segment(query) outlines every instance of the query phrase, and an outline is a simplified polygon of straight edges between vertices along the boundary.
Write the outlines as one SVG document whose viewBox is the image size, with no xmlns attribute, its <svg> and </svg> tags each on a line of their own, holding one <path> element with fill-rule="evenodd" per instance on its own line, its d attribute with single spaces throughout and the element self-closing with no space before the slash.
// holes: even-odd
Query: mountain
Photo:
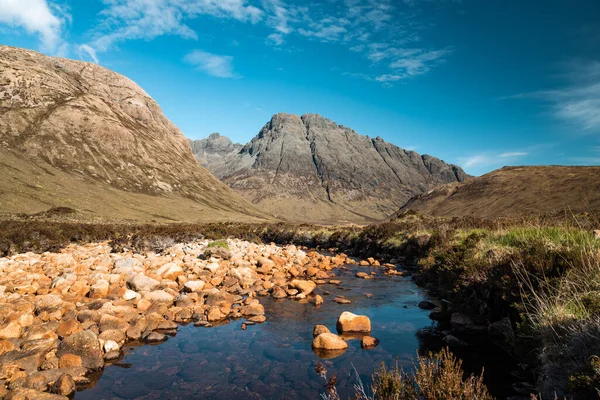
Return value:
<svg viewBox="0 0 600 400">
<path fill-rule="evenodd" d="M 588 212 L 600 212 L 600 167 L 564 166 L 532 166 L 530 167 L 505 167 L 465 182 L 446 185 L 411 199 L 400 211 L 407 211 L 411 210 L 435 216 L 460 217 L 469 216 L 488 218 L 553 214 L 565 211 L 574 214 Z"/>
<path fill-rule="evenodd" d="M 379 137 L 373 139 L 359 134 L 326 118 L 313 114 L 300 116 L 281 113 L 275 115 L 250 142 L 237 151 L 221 136 L 211 136 L 200 145 L 202 152 L 196 155 L 207 168 L 236 191 L 262 209 L 292 220 L 328 223 L 364 223 L 382 219 L 392 214 L 410 198 L 441 184 L 464 181 L 467 176 L 460 167 L 443 162 L 437 158 L 402 149 L 385 141 Z"/>
<path fill-rule="evenodd" d="M 193 156 L 189 144 L 178 128 L 166 118 L 155 101 L 132 80 L 95 64 L 45 56 L 33 51 L 0 45 L 0 213 L 39 212 L 54 206 L 69 206 L 90 217 L 151 220 L 206 220 L 251 217 L 264 215 L 200 166 Z"/>
<path fill-rule="evenodd" d="M 244 146 L 238 143 L 234 143 L 228 138 L 217 133 L 212 133 L 208 138 L 197 140 L 189 140 L 193 153 L 196 158 L 204 167 L 209 168 L 214 175 L 221 179 L 227 172 L 231 161 Z"/>
</svg>

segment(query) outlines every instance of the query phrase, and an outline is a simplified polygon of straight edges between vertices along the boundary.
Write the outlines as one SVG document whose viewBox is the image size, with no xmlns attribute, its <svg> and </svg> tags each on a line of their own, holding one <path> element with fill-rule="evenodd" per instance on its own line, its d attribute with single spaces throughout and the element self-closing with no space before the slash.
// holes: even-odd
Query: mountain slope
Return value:
<svg viewBox="0 0 600 400">
<path fill-rule="evenodd" d="M 235 144 L 228 138 L 217 133 L 213 133 L 207 138 L 199 140 L 189 140 L 192 151 L 197 160 L 205 167 L 210 169 L 214 175 L 221 179 L 227 172 L 232 159 L 244 146 L 236 142 Z"/>
<path fill-rule="evenodd" d="M 1 212 L 36 212 L 49 205 L 64 205 L 78 197 L 73 193 L 69 193 L 68 187 L 43 201 L 39 199 L 23 203 L 23 209 L 13 200 L 9 208 L 6 198 L 19 192 L 18 182 L 24 187 L 34 180 L 23 168 L 15 167 L 10 164 L 35 163 L 39 168 L 64 172 L 63 181 L 76 180 L 86 182 L 87 190 L 103 192 L 105 187 L 118 190 L 113 193 L 113 202 L 122 206 L 125 198 L 131 200 L 133 194 L 174 199 L 185 203 L 194 202 L 206 215 L 177 213 L 177 219 L 211 219 L 210 213 L 220 216 L 228 214 L 261 216 L 260 212 L 229 189 L 197 163 L 184 136 L 163 114 L 156 102 L 134 82 L 112 71 L 89 63 L 45 56 L 33 51 L 4 46 L 0 46 L 0 147 L 5 155 L 0 166 L 0 183 L 13 189 L 11 193 L 3 193 L 0 198 Z M 94 215 L 87 202 L 72 205 Z M 29 198 L 37 194 L 26 186 Z M 8 170 L 13 175 L 9 186 Z"/>
<path fill-rule="evenodd" d="M 282 217 L 300 221 L 325 222 L 369 222 L 389 216 L 413 196 L 440 184 L 463 181 L 467 176 L 459 167 L 447 164 L 436 158 L 401 149 L 379 138 L 372 139 L 320 116 L 312 114 L 300 116 L 280 113 L 274 116 L 251 141 L 238 152 L 223 154 L 219 163 L 211 164 L 209 160 L 205 166 L 232 188 L 263 209 L 267 209 Z M 211 146 L 205 143 L 205 149 Z"/>
<path fill-rule="evenodd" d="M 412 210 L 435 216 L 460 217 L 469 216 L 488 218 L 550 214 L 565 211 L 574 213 L 589 212 L 600 212 L 600 167 L 534 166 L 530 167 L 505 167 L 477 178 L 473 178 L 461 184 L 451 184 L 440 187 L 410 200 L 400 211 Z"/>
</svg>

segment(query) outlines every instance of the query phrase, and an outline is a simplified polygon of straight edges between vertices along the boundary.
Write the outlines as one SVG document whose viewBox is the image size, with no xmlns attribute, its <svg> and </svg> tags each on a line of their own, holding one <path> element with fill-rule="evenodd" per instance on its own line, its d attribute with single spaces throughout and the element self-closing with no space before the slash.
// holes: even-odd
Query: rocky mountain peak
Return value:
<svg viewBox="0 0 600 400">
<path fill-rule="evenodd" d="M 223 153 L 211 152 L 205 148 L 203 153 L 195 153 L 204 165 L 232 188 L 254 202 L 274 210 L 279 215 L 294 219 L 321 222 L 364 222 L 384 218 L 392 214 L 413 195 L 422 193 L 439 184 L 462 181 L 466 176 L 460 167 L 448 164 L 434 157 L 420 155 L 412 151 L 407 151 L 387 142 L 378 136 L 373 139 L 358 134 L 353 130 L 317 114 L 298 115 L 279 113 L 274 115 L 253 139 L 236 152 Z"/>
</svg>

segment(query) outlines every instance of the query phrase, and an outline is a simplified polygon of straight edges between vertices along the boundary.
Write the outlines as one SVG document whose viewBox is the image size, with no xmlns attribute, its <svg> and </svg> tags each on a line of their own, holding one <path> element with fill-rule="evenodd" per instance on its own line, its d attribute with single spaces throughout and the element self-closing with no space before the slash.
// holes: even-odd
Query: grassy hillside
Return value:
<svg viewBox="0 0 600 400">
<path fill-rule="evenodd" d="M 490 218 L 550 214 L 561 212 L 578 213 L 600 211 L 600 167 L 534 166 L 536 167 L 506 167 L 489 173 L 480 177 L 470 179 L 463 183 L 442 186 L 410 200 L 400 211 L 417 211 L 429 215 L 449 217 L 460 217 L 471 216 L 481 218 Z"/>
<path fill-rule="evenodd" d="M 174 195 L 164 196 L 128 192 L 89 178 L 83 175 L 69 173 L 45 163 L 32 161 L 15 152 L 0 148 L 0 217 L 8 218 L 17 214 L 35 214 L 44 212 L 55 207 L 67 207 L 73 209 L 75 213 L 62 216 L 79 221 L 99 222 L 118 221 L 155 222 L 164 223 L 172 222 L 265 221 L 269 218 L 262 215 L 248 204 L 244 209 L 244 202 L 236 196 L 231 205 L 227 201 L 227 193 L 215 193 L 210 196 L 204 196 L 205 202 Z M 220 201 L 217 195 L 224 196 Z"/>
</svg>

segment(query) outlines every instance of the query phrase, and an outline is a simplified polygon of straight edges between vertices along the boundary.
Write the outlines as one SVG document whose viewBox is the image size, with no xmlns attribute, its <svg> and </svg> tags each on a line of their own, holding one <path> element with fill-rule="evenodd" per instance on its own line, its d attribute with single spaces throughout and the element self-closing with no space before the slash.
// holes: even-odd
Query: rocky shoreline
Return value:
<svg viewBox="0 0 600 400">
<path fill-rule="evenodd" d="M 264 322 L 267 317 L 259 298 L 265 296 L 281 299 L 288 298 L 318 306 L 324 299 L 312 292 L 318 284 L 335 283 L 334 270 L 357 262 L 343 254 L 329 256 L 303 250 L 293 245 L 283 246 L 258 244 L 237 240 L 214 242 L 205 240 L 171 246 L 161 254 L 152 253 L 139 254 L 126 249 L 116 254 L 107 242 L 82 245 L 71 245 L 57 253 L 26 253 L 0 259 L 0 316 L 0 396 L 9 399 L 63 399 L 90 384 L 90 374 L 102 370 L 106 362 L 120 358 L 124 344 L 135 342 L 161 342 L 183 322 L 208 327 L 230 318 L 245 318 L 244 326 Z M 377 266 L 377 260 L 367 260 L 367 264 Z M 384 269 L 396 274 L 391 264 Z"/>
</svg>

